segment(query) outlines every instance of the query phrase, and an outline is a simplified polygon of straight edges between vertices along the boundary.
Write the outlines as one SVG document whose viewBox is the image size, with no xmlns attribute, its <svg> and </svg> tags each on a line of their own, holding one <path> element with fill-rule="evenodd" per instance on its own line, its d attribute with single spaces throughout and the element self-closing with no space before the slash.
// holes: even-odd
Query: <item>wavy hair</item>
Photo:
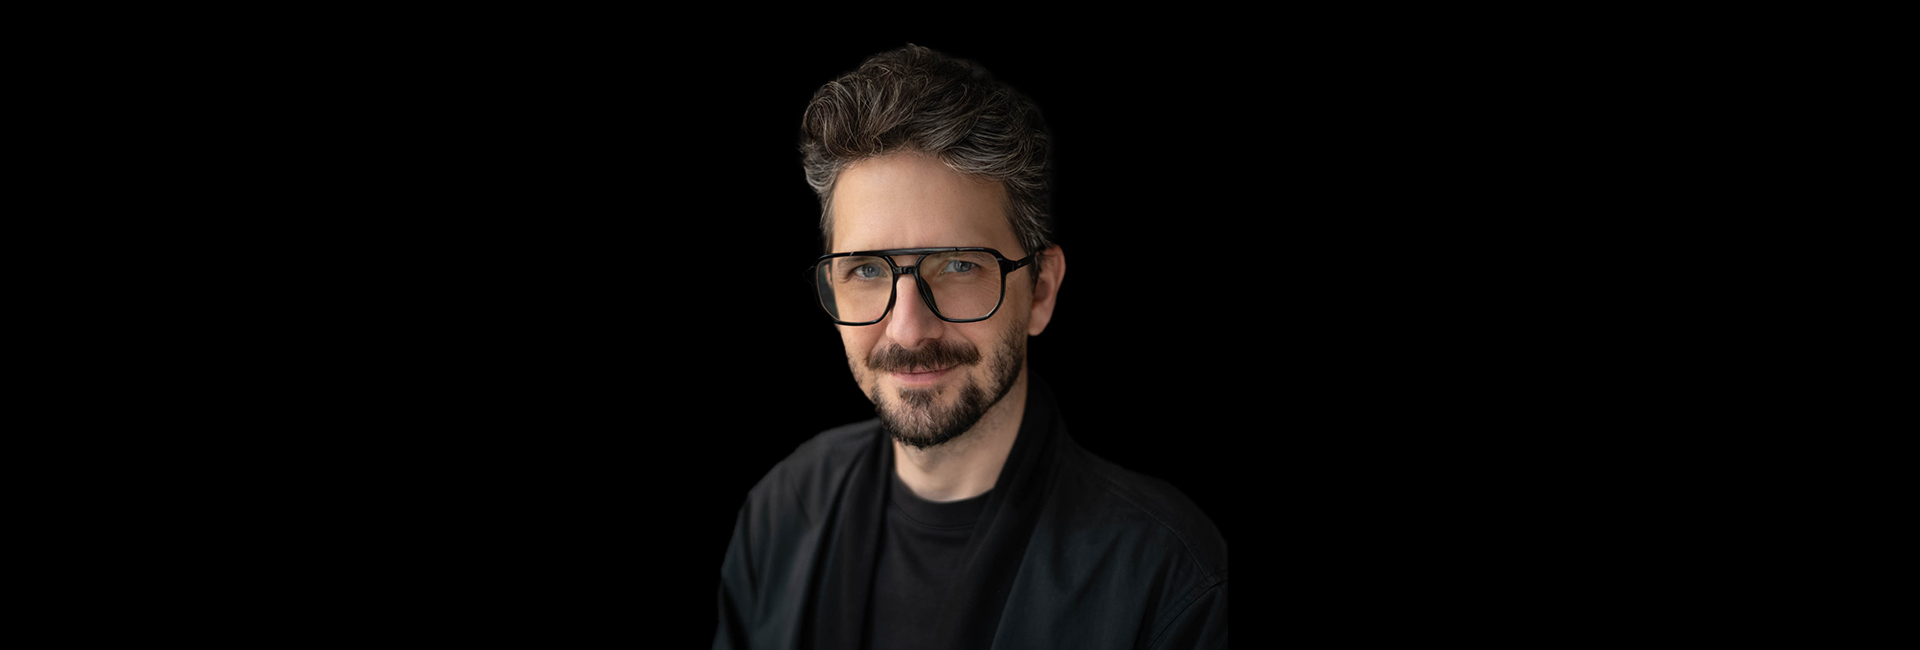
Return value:
<svg viewBox="0 0 1920 650">
<path fill-rule="evenodd" d="M 861 160 L 911 149 L 935 157 L 957 173 L 1003 183 L 1007 194 L 1006 216 L 1025 254 L 1037 254 L 1051 245 L 1050 180 L 1050 138 L 1039 109 L 1029 98 L 993 78 L 983 67 L 966 60 L 948 57 L 924 47 L 911 44 L 869 57 L 856 69 L 818 88 L 803 115 L 800 146 L 807 181 L 821 201 L 820 225 L 824 243 L 832 241 L 831 201 L 837 177 L 846 167 Z M 1032 275 L 1037 280 L 1039 259 Z"/>
</svg>

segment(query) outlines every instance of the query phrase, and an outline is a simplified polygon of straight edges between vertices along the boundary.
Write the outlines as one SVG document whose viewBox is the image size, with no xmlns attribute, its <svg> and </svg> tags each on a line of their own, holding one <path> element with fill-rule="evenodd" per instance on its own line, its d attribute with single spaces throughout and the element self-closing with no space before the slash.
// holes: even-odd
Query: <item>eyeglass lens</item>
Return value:
<svg viewBox="0 0 1920 650">
<path fill-rule="evenodd" d="M 934 313 L 949 319 L 963 320 L 983 318 L 993 312 L 999 301 L 1002 286 L 997 259 L 991 254 L 975 251 L 931 253 L 919 261 L 916 271 L 922 283 L 931 291 Z M 826 259 L 816 268 L 816 281 L 822 304 L 836 320 L 855 323 L 877 321 L 885 315 L 897 283 L 887 259 L 873 256 L 851 256 Z"/>
</svg>

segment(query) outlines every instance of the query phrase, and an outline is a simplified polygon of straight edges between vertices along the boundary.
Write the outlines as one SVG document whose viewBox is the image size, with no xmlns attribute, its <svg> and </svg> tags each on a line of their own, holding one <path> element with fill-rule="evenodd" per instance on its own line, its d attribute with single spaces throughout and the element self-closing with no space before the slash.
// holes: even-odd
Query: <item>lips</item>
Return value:
<svg viewBox="0 0 1920 650">
<path fill-rule="evenodd" d="M 897 371 L 890 373 L 894 378 L 904 384 L 915 385 L 921 385 L 934 383 L 946 375 L 954 367 L 949 367 L 937 369 L 929 369 L 916 367 L 905 371 Z"/>
</svg>

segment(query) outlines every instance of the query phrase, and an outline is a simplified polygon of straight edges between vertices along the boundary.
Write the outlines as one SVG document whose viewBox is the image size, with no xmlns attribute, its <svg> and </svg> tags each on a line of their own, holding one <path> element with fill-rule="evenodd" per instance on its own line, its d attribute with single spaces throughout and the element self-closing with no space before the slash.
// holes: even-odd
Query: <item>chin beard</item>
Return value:
<svg viewBox="0 0 1920 650">
<path fill-rule="evenodd" d="M 952 407 L 940 406 L 941 389 L 905 389 L 898 391 L 899 402 L 889 400 L 876 382 L 870 394 L 883 431 L 894 440 L 917 449 L 925 449 L 946 443 L 969 431 L 987 412 L 1009 393 L 1023 366 L 1025 345 L 1025 326 L 1011 329 L 1002 346 L 988 363 L 991 385 L 983 388 L 970 374 L 959 390 Z"/>
</svg>

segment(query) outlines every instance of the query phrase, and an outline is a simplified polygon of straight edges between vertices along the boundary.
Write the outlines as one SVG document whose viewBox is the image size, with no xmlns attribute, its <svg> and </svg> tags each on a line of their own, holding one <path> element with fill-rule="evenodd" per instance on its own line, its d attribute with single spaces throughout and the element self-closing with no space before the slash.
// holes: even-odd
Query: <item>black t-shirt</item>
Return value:
<svg viewBox="0 0 1920 650">
<path fill-rule="evenodd" d="M 942 604 L 962 560 L 970 537 L 992 491 L 966 500 L 943 503 L 924 500 L 914 495 L 895 474 L 892 478 L 870 598 L 868 645 L 872 650 L 925 647 L 927 631 L 937 622 Z"/>
</svg>

